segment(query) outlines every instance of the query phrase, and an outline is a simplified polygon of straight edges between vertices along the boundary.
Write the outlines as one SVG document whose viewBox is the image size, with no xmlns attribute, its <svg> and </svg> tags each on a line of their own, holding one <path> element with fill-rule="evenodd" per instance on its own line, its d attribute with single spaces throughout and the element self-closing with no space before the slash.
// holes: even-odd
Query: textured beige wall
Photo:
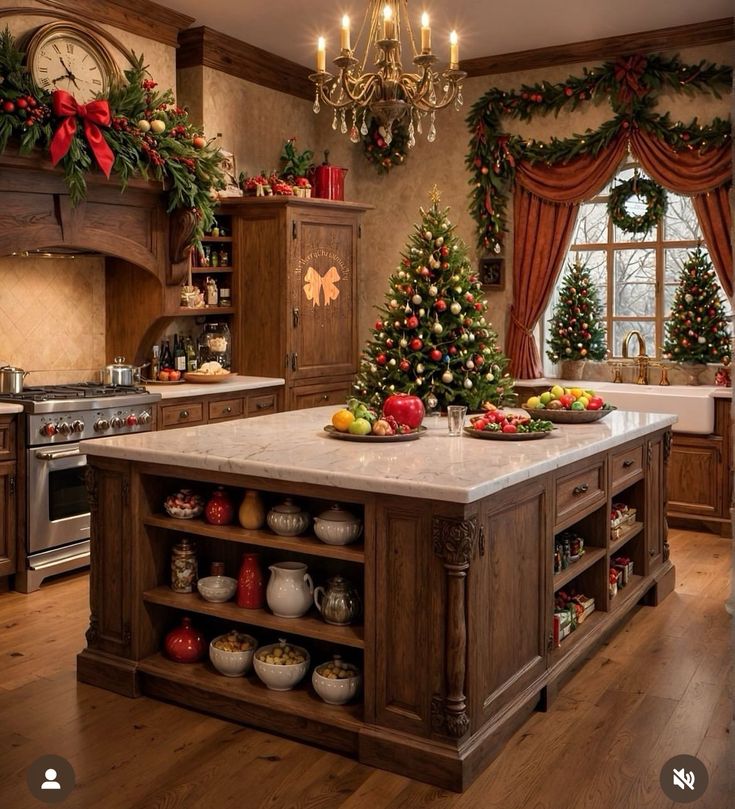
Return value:
<svg viewBox="0 0 735 809">
<path fill-rule="evenodd" d="M 33 373 L 25 379 L 27 385 L 53 384 L 99 378 L 99 369 L 113 358 L 105 358 L 105 304 L 104 259 L 96 256 L 71 259 L 0 257 L 0 364 L 11 364 Z"/>
</svg>

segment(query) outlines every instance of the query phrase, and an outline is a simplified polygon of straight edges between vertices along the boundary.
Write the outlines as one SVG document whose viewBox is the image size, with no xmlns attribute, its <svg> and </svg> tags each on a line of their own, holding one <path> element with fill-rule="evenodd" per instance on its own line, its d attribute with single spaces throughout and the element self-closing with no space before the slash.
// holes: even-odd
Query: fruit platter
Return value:
<svg viewBox="0 0 735 809">
<path fill-rule="evenodd" d="M 328 436 L 342 440 L 372 442 L 406 441 L 418 439 L 427 429 L 421 425 L 424 414 L 424 405 L 419 397 L 406 394 L 392 394 L 383 403 L 380 412 L 357 399 L 350 399 L 345 407 L 335 412 L 332 417 L 331 424 L 323 427 Z"/>
<path fill-rule="evenodd" d="M 593 390 L 578 388 L 564 388 L 558 384 L 537 396 L 531 396 L 522 406 L 533 419 L 545 420 L 555 423 L 573 424 L 594 422 L 603 418 L 616 409 L 614 406 L 605 403 L 602 397 L 595 394 Z"/>
<path fill-rule="evenodd" d="M 483 414 L 472 416 L 470 420 L 470 425 L 463 428 L 464 433 L 475 438 L 498 440 L 531 440 L 544 438 L 556 429 L 550 421 L 539 419 L 533 419 L 527 415 L 509 412 L 490 405 L 490 409 L 486 410 Z"/>
</svg>

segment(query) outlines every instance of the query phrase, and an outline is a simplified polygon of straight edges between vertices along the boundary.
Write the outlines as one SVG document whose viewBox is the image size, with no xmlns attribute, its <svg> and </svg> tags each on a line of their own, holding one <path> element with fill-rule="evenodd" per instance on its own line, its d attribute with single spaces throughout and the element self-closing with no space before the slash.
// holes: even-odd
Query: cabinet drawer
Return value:
<svg viewBox="0 0 735 809">
<path fill-rule="evenodd" d="M 319 387 L 314 386 L 294 388 L 291 395 L 292 409 L 302 409 L 330 405 L 344 405 L 349 392 L 350 386 L 348 382 L 343 382 L 331 387 L 327 387 L 323 386 Z"/>
<path fill-rule="evenodd" d="M 247 416 L 255 416 L 278 412 L 278 396 L 276 392 L 249 396 L 247 400 Z"/>
<path fill-rule="evenodd" d="M 223 420 L 242 417 L 244 413 L 244 402 L 242 398 L 235 398 L 231 399 L 211 401 L 208 404 L 208 417 L 209 421 Z"/>
<path fill-rule="evenodd" d="M 204 406 L 202 402 L 194 403 L 183 403 L 159 406 L 159 412 L 160 416 L 158 429 L 167 429 L 187 425 L 194 425 L 204 423 Z"/>
<path fill-rule="evenodd" d="M 606 500 L 604 469 L 603 461 L 599 462 L 582 470 L 577 470 L 571 474 L 558 478 L 556 484 L 556 504 L 555 527 L 559 527 L 563 523 L 567 524 L 575 518 L 589 512 Z"/>
<path fill-rule="evenodd" d="M 0 419 L 0 460 L 8 460 L 16 457 L 15 438 L 15 417 L 5 417 Z"/>
<path fill-rule="evenodd" d="M 629 481 L 633 481 L 637 479 L 642 475 L 643 469 L 643 445 L 639 444 L 611 455 L 610 460 L 610 472 L 611 486 L 614 491 L 618 491 L 618 489 Z"/>
</svg>

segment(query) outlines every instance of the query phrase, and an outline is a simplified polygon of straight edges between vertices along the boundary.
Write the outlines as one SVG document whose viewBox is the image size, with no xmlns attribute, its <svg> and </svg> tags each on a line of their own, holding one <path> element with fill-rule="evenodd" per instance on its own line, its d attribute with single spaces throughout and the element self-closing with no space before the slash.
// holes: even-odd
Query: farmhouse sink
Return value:
<svg viewBox="0 0 735 809">
<path fill-rule="evenodd" d="M 588 381 L 562 381 L 558 382 L 565 387 L 587 387 L 603 395 L 604 400 L 622 410 L 672 414 L 679 420 L 673 425 L 673 432 L 709 434 L 714 430 L 714 386 L 686 386 L 678 385 L 664 386 Z"/>
</svg>

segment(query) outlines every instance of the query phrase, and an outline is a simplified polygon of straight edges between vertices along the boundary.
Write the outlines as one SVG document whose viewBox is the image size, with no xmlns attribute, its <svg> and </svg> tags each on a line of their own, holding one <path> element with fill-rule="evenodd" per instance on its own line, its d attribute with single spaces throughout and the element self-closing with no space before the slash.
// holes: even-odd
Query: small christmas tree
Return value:
<svg viewBox="0 0 735 809">
<path fill-rule="evenodd" d="M 664 356 L 675 361 L 693 363 L 711 363 L 729 360 L 731 353 L 731 334 L 715 272 L 707 254 L 699 247 L 688 255 L 681 272 L 672 305 L 671 317 L 666 324 L 666 337 L 663 348 Z"/>
<path fill-rule="evenodd" d="M 440 210 L 438 193 L 435 188 L 431 195 L 432 205 L 428 211 L 421 210 L 421 222 L 415 226 L 398 270 L 390 276 L 385 306 L 378 308 L 380 314 L 366 348 L 354 389 L 358 397 L 377 406 L 392 392 L 412 393 L 421 397 L 429 409 L 455 404 L 464 404 L 476 410 L 485 400 L 497 405 L 514 401 L 513 380 L 505 371 L 508 361 L 496 345 L 497 335 L 486 318 L 487 301 L 483 300 L 478 276 L 470 267 L 466 246 L 456 235 L 445 210 Z"/>
<path fill-rule="evenodd" d="M 607 351 L 606 344 L 605 328 L 602 321 L 602 309 L 597 288 L 592 284 L 587 266 L 577 260 L 569 266 L 563 278 L 558 300 L 549 323 L 549 333 L 547 356 L 553 362 L 569 360 L 604 359 Z"/>
</svg>

